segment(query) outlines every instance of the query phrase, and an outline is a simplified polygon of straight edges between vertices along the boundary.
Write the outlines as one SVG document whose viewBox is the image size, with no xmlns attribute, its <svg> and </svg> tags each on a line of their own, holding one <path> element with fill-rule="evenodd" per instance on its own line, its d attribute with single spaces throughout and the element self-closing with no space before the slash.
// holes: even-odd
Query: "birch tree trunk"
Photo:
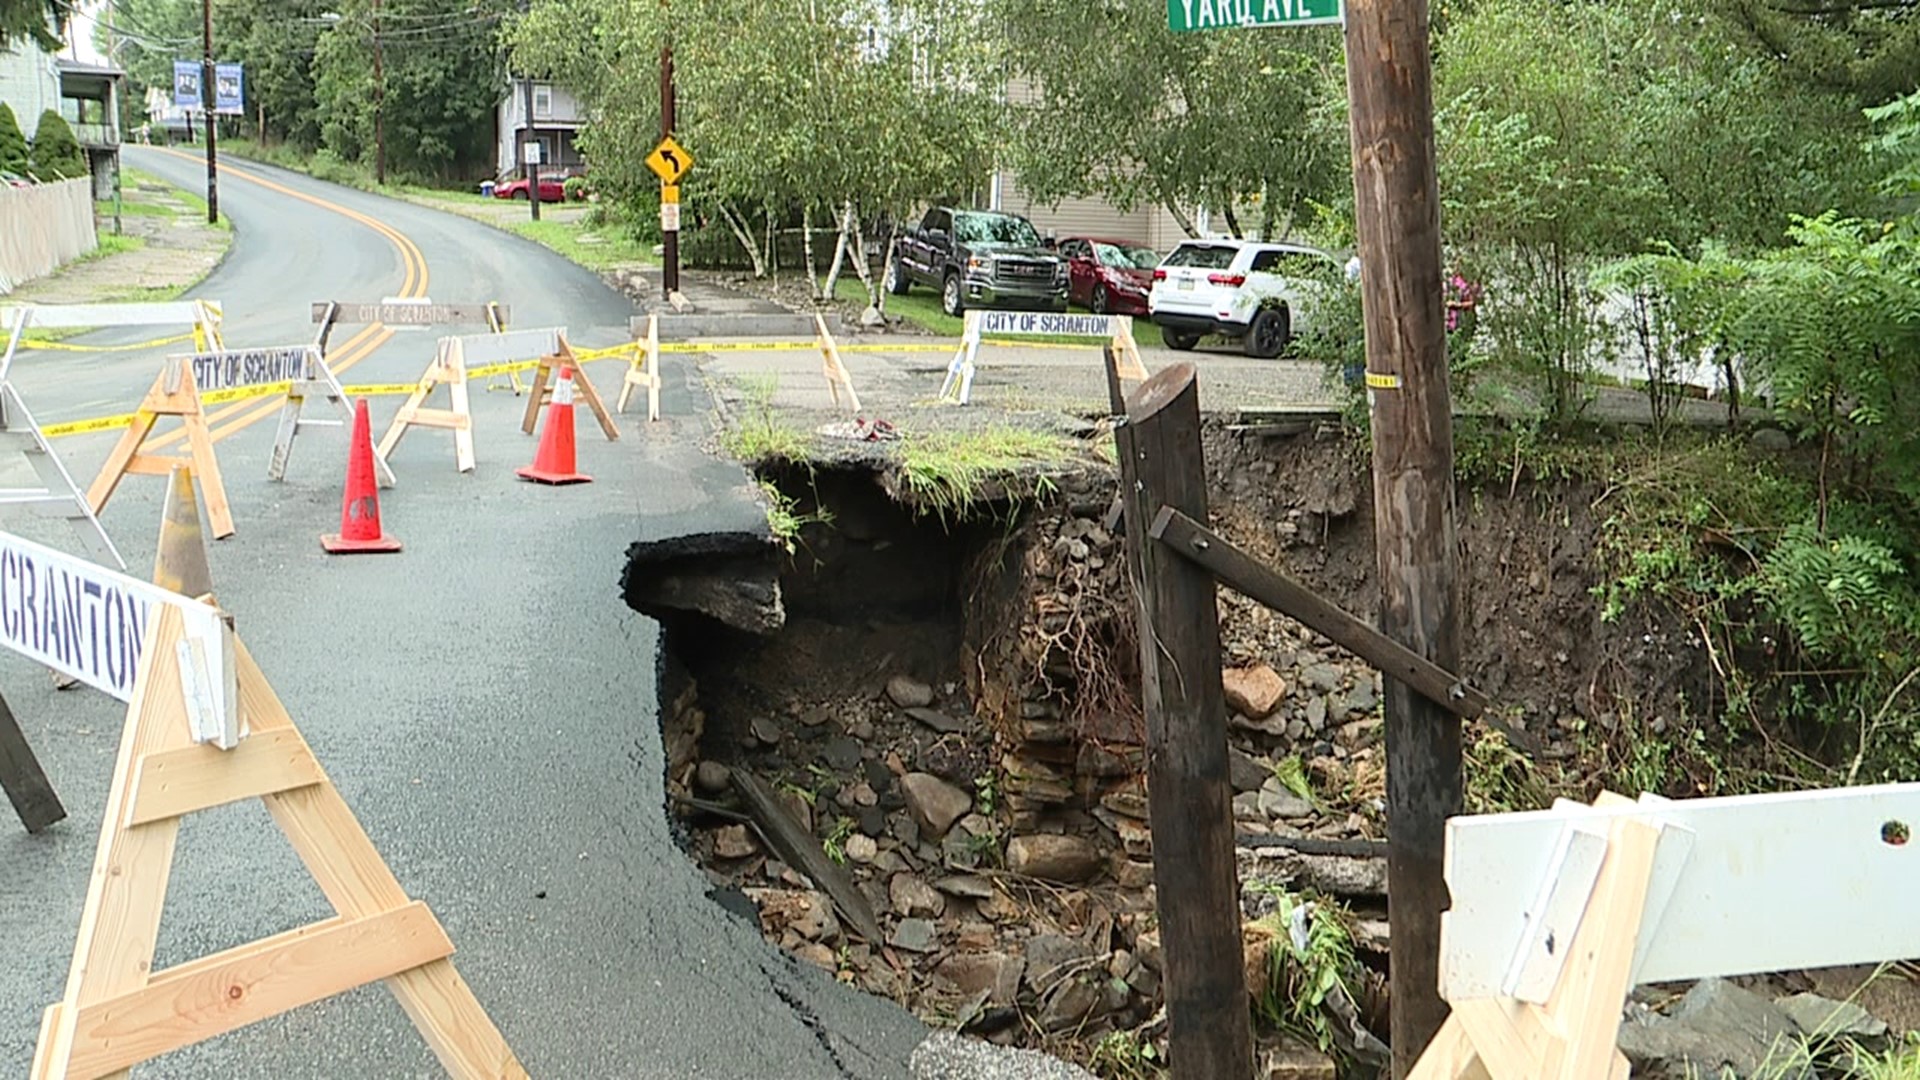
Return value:
<svg viewBox="0 0 1920 1080">
<path fill-rule="evenodd" d="M 823 298 L 830 302 L 837 298 L 837 285 L 852 226 L 853 208 L 850 200 L 843 200 L 843 206 L 836 235 L 833 255 L 831 259 L 823 290 Z"/>
<path fill-rule="evenodd" d="M 821 298 L 819 277 L 812 238 L 810 207 L 803 205 L 801 230 L 803 255 L 809 290 L 811 298 L 817 301 Z"/>
<path fill-rule="evenodd" d="M 722 203 L 720 207 L 721 216 L 749 258 L 754 279 L 763 279 L 766 275 L 766 264 L 756 240 L 744 221 L 732 208 L 730 204 Z"/>
</svg>

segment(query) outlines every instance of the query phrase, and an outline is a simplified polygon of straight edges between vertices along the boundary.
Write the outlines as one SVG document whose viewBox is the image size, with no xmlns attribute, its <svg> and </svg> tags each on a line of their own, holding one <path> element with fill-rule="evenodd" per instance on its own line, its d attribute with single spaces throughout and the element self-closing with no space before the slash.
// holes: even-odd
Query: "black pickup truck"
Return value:
<svg viewBox="0 0 1920 1080">
<path fill-rule="evenodd" d="M 892 294 L 905 295 L 914 284 L 939 288 L 944 312 L 957 317 L 969 307 L 1004 308 L 1065 312 L 1068 304 L 1068 264 L 1044 243 L 1032 224 L 1023 217 L 997 212 L 935 207 L 897 240 L 886 283 Z"/>
</svg>

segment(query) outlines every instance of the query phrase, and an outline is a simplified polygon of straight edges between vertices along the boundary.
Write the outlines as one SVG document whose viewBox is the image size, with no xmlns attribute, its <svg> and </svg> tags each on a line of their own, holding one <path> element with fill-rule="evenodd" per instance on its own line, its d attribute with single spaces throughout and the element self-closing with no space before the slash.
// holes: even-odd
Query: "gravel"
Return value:
<svg viewBox="0 0 1920 1080">
<path fill-rule="evenodd" d="M 1035 1051 L 1007 1048 L 945 1032 L 936 1032 L 915 1048 L 908 1063 L 911 1080 L 1094 1080 L 1093 1075 L 1078 1067 Z"/>
</svg>

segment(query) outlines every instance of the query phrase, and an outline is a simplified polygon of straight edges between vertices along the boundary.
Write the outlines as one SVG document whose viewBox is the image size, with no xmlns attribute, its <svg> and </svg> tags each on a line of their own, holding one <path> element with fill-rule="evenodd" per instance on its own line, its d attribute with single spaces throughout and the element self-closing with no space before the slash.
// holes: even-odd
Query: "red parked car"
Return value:
<svg viewBox="0 0 1920 1080">
<path fill-rule="evenodd" d="M 541 202 L 562 202 L 565 197 L 564 187 L 565 175 L 545 175 L 540 177 L 539 188 Z M 497 184 L 492 191 L 496 198 L 509 199 L 527 199 L 529 186 L 526 177 L 522 176 L 511 180 Z"/>
<path fill-rule="evenodd" d="M 1128 241 L 1083 237 L 1061 240 L 1057 252 L 1069 262 L 1069 303 L 1083 306 L 1097 314 L 1148 316 L 1147 296 L 1152 284 L 1152 272 L 1162 259 L 1160 253 Z"/>
</svg>

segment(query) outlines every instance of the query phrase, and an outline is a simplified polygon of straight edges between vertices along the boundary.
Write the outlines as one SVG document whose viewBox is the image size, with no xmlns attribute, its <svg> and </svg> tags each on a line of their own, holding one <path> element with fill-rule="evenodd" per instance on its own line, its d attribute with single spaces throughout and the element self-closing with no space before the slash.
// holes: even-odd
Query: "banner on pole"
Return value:
<svg viewBox="0 0 1920 1080">
<path fill-rule="evenodd" d="M 173 65 L 173 103 L 176 108 L 186 110 L 195 110 L 204 108 L 204 98 L 202 86 L 203 68 L 201 62 L 176 60 Z"/>
<path fill-rule="evenodd" d="M 244 94 L 242 65 L 237 63 L 215 65 L 214 90 L 214 112 L 219 114 L 244 115 Z"/>
</svg>

